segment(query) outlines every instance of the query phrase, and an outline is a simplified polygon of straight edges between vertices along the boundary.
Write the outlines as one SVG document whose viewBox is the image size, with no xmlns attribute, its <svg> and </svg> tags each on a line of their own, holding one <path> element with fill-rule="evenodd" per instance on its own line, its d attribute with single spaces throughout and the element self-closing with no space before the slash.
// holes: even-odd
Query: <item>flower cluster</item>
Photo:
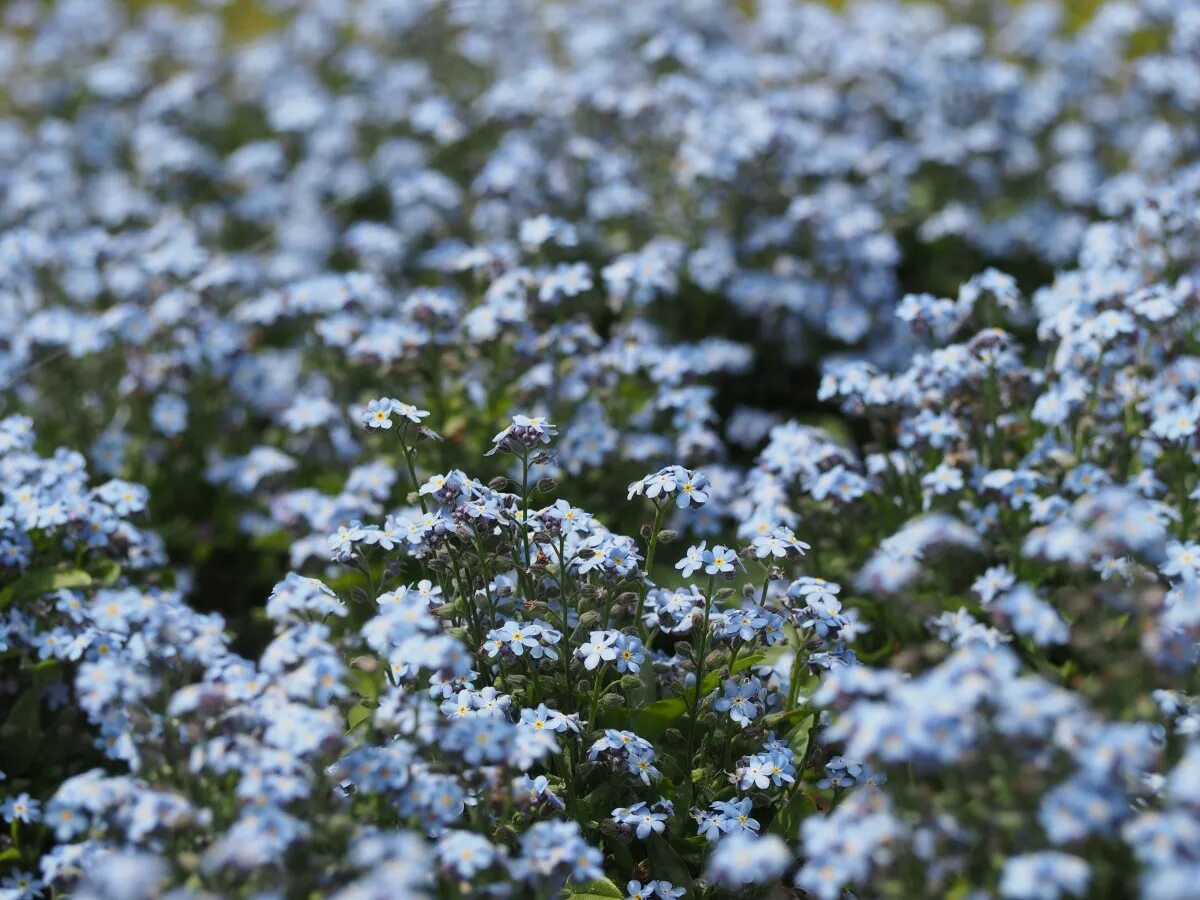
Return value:
<svg viewBox="0 0 1200 900">
<path fill-rule="evenodd" d="M 836 9 L 790 0 L 443 4 L 380 0 L 128 4 L 117 0 L 16 0 L 0 13 L 0 384 L 0 820 L 0 895 L 17 898 L 578 896 L 638 900 L 772 895 L 1001 897 L 1194 896 L 1200 863 L 1200 171 L 1200 16 L 1193 2 L 1105 0 L 1080 22 L 1053 1 L 951 8 L 854 0 Z"/>
</svg>

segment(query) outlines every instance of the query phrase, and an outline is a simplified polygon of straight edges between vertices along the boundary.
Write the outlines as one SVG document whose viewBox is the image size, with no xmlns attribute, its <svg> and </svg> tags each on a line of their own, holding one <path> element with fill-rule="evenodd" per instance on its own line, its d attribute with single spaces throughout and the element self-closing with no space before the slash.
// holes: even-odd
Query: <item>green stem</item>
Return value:
<svg viewBox="0 0 1200 900">
<path fill-rule="evenodd" d="M 984 424 L 985 434 L 989 441 L 984 445 L 988 451 L 988 456 L 985 463 L 989 469 L 997 465 L 1002 461 L 1002 452 L 1000 444 L 1000 433 L 997 421 L 999 410 L 999 395 L 996 370 L 994 366 L 989 366 L 988 374 L 984 383 L 984 394 L 986 414 L 986 420 Z M 990 434 L 986 433 L 990 425 Z"/>
<path fill-rule="evenodd" d="M 571 691 L 570 673 L 571 647 L 571 629 L 569 619 L 570 608 L 570 592 L 569 588 L 573 586 L 573 582 L 568 572 L 565 557 L 565 536 L 560 530 L 558 538 L 558 556 L 560 588 L 560 602 L 562 617 L 562 652 L 565 695 L 569 699 Z"/>
<path fill-rule="evenodd" d="M 529 574 L 529 569 L 531 562 L 529 536 L 529 524 L 530 520 L 528 480 L 530 464 L 528 448 L 522 454 L 522 501 L 523 509 L 521 527 L 521 537 L 523 557 L 518 570 L 521 574 L 526 590 L 526 599 L 532 600 L 534 596 L 532 578 Z"/>
<path fill-rule="evenodd" d="M 652 576 L 655 556 L 660 530 L 660 526 L 665 507 L 656 503 L 656 510 L 651 534 L 649 539 L 643 577 L 640 582 L 638 599 L 635 612 L 635 626 L 644 643 L 647 639 L 647 631 L 643 621 L 643 611 L 649 587 L 648 579 Z"/>
<path fill-rule="evenodd" d="M 416 471 L 413 450 L 408 446 L 406 438 L 407 428 L 407 422 L 400 432 L 401 445 L 405 458 L 408 470 L 413 486 L 414 491 L 418 492 L 418 500 L 423 513 L 427 513 L 428 511 L 424 495 L 419 494 L 420 484 Z"/>
<path fill-rule="evenodd" d="M 597 667 L 590 701 L 588 722 L 590 727 L 595 727 L 598 703 L 600 694 L 603 671 L 603 663 L 601 662 Z"/>
<path fill-rule="evenodd" d="M 795 709 L 799 691 L 800 675 L 803 659 L 801 652 L 801 646 L 795 647 L 795 655 L 789 677 L 788 695 L 785 705 L 784 711 L 789 712 Z"/>
<path fill-rule="evenodd" d="M 707 654 L 707 642 L 711 609 L 714 593 L 714 586 L 715 576 L 710 575 L 706 592 L 704 617 L 699 642 L 699 651 L 694 660 L 696 671 L 696 681 L 693 694 L 692 713 L 689 728 L 687 766 L 690 771 L 695 751 L 695 743 L 696 731 L 702 700 L 702 687 L 705 674 L 705 658 Z"/>
<path fill-rule="evenodd" d="M 1188 485 L 1188 462 L 1186 453 L 1180 453 L 1181 458 L 1184 464 L 1180 466 L 1176 481 L 1176 489 L 1178 496 L 1178 503 L 1181 514 L 1179 525 L 1179 536 L 1180 540 L 1186 541 L 1191 539 L 1192 533 L 1194 502 L 1190 498 L 1190 491 Z"/>
</svg>

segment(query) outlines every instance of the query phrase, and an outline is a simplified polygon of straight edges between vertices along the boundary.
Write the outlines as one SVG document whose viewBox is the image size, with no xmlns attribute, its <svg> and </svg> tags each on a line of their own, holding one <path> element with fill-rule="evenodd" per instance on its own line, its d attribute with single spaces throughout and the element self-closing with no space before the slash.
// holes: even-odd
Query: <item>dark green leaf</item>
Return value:
<svg viewBox="0 0 1200 900">
<path fill-rule="evenodd" d="M 56 570 L 45 570 L 33 572 L 27 574 L 0 592 L 0 609 L 3 609 L 15 601 L 31 600 L 60 589 L 85 587 L 92 584 L 92 577 L 84 570 L 72 568 L 64 568 Z"/>
<path fill-rule="evenodd" d="M 33 684 L 40 687 L 60 680 L 61 665 L 58 659 L 48 658 L 28 666 L 28 672 L 32 676 Z"/>
<path fill-rule="evenodd" d="M 565 897 L 572 898 L 579 898 L 579 900 L 623 900 L 625 895 L 611 880 L 605 878 L 580 886 L 569 884 L 565 887 Z"/>
<path fill-rule="evenodd" d="M 691 873 L 686 863 L 674 848 L 661 836 L 652 834 L 649 843 L 649 852 L 651 863 L 651 869 L 655 878 L 668 881 L 675 887 L 684 887 L 689 897 L 694 895 Z"/>
<path fill-rule="evenodd" d="M 657 694 L 657 680 L 655 671 L 648 660 L 640 668 L 639 676 L 641 683 L 640 687 L 631 691 L 629 696 L 630 706 L 636 710 L 641 709 L 655 702 Z"/>
<path fill-rule="evenodd" d="M 805 711 L 798 719 L 795 725 L 790 728 L 785 734 L 785 738 L 797 762 L 805 759 L 808 747 L 810 734 L 815 718 L 815 713 Z M 797 772 L 798 776 L 803 773 Z"/>
<path fill-rule="evenodd" d="M 93 581 L 104 587 L 111 587 L 119 579 L 121 572 L 121 567 L 115 560 L 107 559 L 102 559 L 91 564 L 88 571 Z"/>
<path fill-rule="evenodd" d="M 40 723 L 41 707 L 41 688 L 34 686 L 25 691 L 17 700 L 0 730 L 0 768 L 10 777 L 23 774 L 37 758 L 41 735 Z"/>
<path fill-rule="evenodd" d="M 816 811 L 816 806 L 810 794 L 806 792 L 801 784 L 797 783 L 791 789 L 791 793 L 787 802 L 774 818 L 769 828 L 770 831 L 779 835 L 789 842 L 797 838 L 801 822 L 806 817 Z"/>
<path fill-rule="evenodd" d="M 656 701 L 635 712 L 631 717 L 634 731 L 640 736 L 652 742 L 659 741 L 666 729 L 680 722 L 684 717 L 687 707 L 683 698 L 676 696 Z"/>
<path fill-rule="evenodd" d="M 761 653 L 754 653 L 737 660 L 731 670 L 731 674 L 737 674 L 761 663 L 764 659 L 765 654 Z"/>
<path fill-rule="evenodd" d="M 580 799 L 587 817 L 593 821 L 600 821 L 609 817 L 613 809 L 621 805 L 627 788 L 625 784 L 619 779 L 609 779 Z"/>
</svg>

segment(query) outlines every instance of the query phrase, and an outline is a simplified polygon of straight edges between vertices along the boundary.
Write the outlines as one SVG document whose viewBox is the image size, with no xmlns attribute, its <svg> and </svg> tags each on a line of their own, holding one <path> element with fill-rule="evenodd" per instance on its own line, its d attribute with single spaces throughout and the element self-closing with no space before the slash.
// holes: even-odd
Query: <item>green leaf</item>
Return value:
<svg viewBox="0 0 1200 900">
<path fill-rule="evenodd" d="M 20 850 L 15 847 L 9 847 L 0 853 L 0 865 L 9 864 L 14 864 L 20 860 L 21 856 Z"/>
<path fill-rule="evenodd" d="M 690 870 L 684 860 L 668 842 L 659 835 L 652 834 L 649 843 L 649 854 L 651 862 L 651 869 L 656 879 L 666 880 L 676 887 L 685 887 L 687 896 L 695 896 Z"/>
<path fill-rule="evenodd" d="M 787 639 L 786 644 L 793 650 L 797 650 L 801 648 L 804 642 L 801 638 L 798 629 L 790 622 L 783 625 L 783 630 Z"/>
<path fill-rule="evenodd" d="M 371 708 L 360 703 L 349 710 L 347 717 L 348 730 L 353 730 L 370 717 L 372 711 Z"/>
<path fill-rule="evenodd" d="M 625 895 L 609 878 L 603 878 L 578 887 L 573 884 L 568 884 L 565 888 L 565 896 L 582 900 L 623 900 Z"/>
<path fill-rule="evenodd" d="M 41 689 L 35 685 L 24 692 L 12 707 L 4 724 L 0 729 L 0 767 L 10 777 L 23 774 L 37 758 L 41 735 L 40 721 L 41 713 Z"/>
<path fill-rule="evenodd" d="M 374 672 L 369 672 L 356 668 L 351 668 L 349 676 L 352 686 L 362 697 L 371 702 L 377 702 L 381 680 L 378 670 Z"/>
<path fill-rule="evenodd" d="M 797 420 L 806 425 L 824 430 L 833 440 L 846 446 L 856 446 L 856 443 L 846 423 L 840 417 L 825 413 L 809 413 L 796 416 Z"/>
<path fill-rule="evenodd" d="M 798 782 L 791 788 L 791 794 L 787 802 L 772 821 L 768 830 L 779 835 L 789 842 L 797 837 L 802 820 L 816 811 L 816 804 L 810 794 L 804 791 L 802 785 Z"/>
<path fill-rule="evenodd" d="M 625 796 L 627 787 L 620 779 L 608 779 L 579 800 L 584 810 L 590 820 L 599 821 L 608 818 L 612 810 L 618 807 Z"/>
<path fill-rule="evenodd" d="M 57 682 L 60 678 L 61 663 L 52 657 L 47 659 L 41 660 L 28 666 L 27 670 L 32 677 L 33 684 L 38 687 Z"/>
<path fill-rule="evenodd" d="M 89 573 L 94 582 L 103 587 L 110 587 L 116 583 L 121 573 L 121 567 L 115 560 L 107 559 L 101 559 L 89 565 Z"/>
<path fill-rule="evenodd" d="M 20 601 L 38 598 L 46 594 L 60 589 L 86 587 L 92 584 L 92 577 L 84 570 L 73 568 L 63 568 L 55 570 L 43 570 L 29 573 L 10 585 L 0 592 L 0 609 L 4 609 L 15 601 Z"/>
<path fill-rule="evenodd" d="M 629 699 L 631 707 L 636 710 L 642 709 L 655 702 L 657 694 L 657 678 L 653 667 L 648 660 L 640 666 L 639 676 L 641 683 L 639 687 L 630 691 Z"/>
<path fill-rule="evenodd" d="M 797 761 L 805 759 L 808 747 L 810 733 L 816 714 L 811 712 L 805 712 L 799 719 L 796 724 L 785 733 L 785 738 L 794 756 Z M 797 772 L 798 777 L 803 773 Z"/>
<path fill-rule="evenodd" d="M 675 696 L 656 701 L 635 712 L 632 716 L 633 730 L 640 736 L 652 742 L 658 741 L 666 730 L 682 720 L 687 708 L 685 701 L 681 697 Z"/>
<path fill-rule="evenodd" d="M 737 660 L 731 670 L 731 674 L 737 674 L 759 664 L 764 660 L 765 654 L 760 652 L 751 654 L 743 658 Z"/>
<path fill-rule="evenodd" d="M 624 873 L 630 873 L 634 870 L 636 863 L 631 850 L 631 845 L 622 840 L 609 837 L 602 837 L 602 849 L 606 851 L 614 871 Z"/>
</svg>

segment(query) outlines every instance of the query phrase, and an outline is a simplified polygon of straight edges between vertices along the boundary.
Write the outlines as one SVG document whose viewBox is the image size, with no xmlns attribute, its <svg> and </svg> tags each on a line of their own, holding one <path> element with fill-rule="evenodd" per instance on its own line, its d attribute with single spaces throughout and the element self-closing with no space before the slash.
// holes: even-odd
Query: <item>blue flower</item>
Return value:
<svg viewBox="0 0 1200 900">
<path fill-rule="evenodd" d="M 748 831 L 739 831 L 718 842 L 707 862 L 706 875 L 713 883 L 735 891 L 745 885 L 768 883 L 780 877 L 792 864 L 792 855 L 787 846 L 779 836 L 771 834 L 759 837 Z"/>
<path fill-rule="evenodd" d="M 1002 897 L 1014 900 L 1057 900 L 1064 895 L 1082 896 L 1086 894 L 1091 878 L 1090 868 L 1083 860 L 1069 854 L 1051 851 L 1044 851 L 1011 857 L 1005 862 L 999 888 Z"/>
<path fill-rule="evenodd" d="M 743 727 L 748 726 L 759 714 L 761 710 L 757 700 L 762 689 L 761 682 L 756 678 L 751 678 L 739 684 L 736 679 L 730 678 L 725 681 L 723 686 L 724 694 L 714 702 L 714 708 L 719 711 L 729 713 L 731 719 Z"/>
<path fill-rule="evenodd" d="M 575 655 L 583 660 L 585 669 L 594 670 L 604 662 L 615 660 L 618 652 L 616 644 L 619 634 L 613 631 L 592 631 L 587 643 L 577 649 Z"/>
<path fill-rule="evenodd" d="M 510 652 L 517 656 L 522 656 L 527 648 L 538 646 L 537 635 L 539 630 L 537 626 L 508 619 L 501 628 L 492 630 L 488 634 L 489 641 L 496 641 L 505 645 Z"/>
<path fill-rule="evenodd" d="M 437 854 L 440 863 L 453 872 L 456 877 L 471 880 L 477 873 L 490 867 L 496 859 L 497 853 L 496 848 L 481 835 L 465 831 L 450 831 L 439 840 L 437 846 Z"/>
<path fill-rule="evenodd" d="M 645 651 L 640 639 L 634 636 L 618 634 L 614 643 L 616 668 L 619 673 L 631 672 L 638 673 L 645 658 Z"/>
<path fill-rule="evenodd" d="M 699 545 L 690 546 L 684 557 L 676 563 L 675 568 L 679 570 L 684 578 L 689 578 L 699 569 L 705 565 L 704 558 L 707 552 L 706 542 L 702 541 Z"/>
<path fill-rule="evenodd" d="M 175 437 L 183 433 L 187 429 L 188 403 L 181 397 L 170 394 L 160 394 L 155 399 L 151 408 L 151 418 L 155 428 L 167 437 Z"/>
<path fill-rule="evenodd" d="M 367 406 L 360 414 L 360 419 L 366 427 L 374 429 L 389 429 L 393 426 L 392 415 L 394 410 L 392 401 L 388 398 L 381 398 L 370 401 Z"/>
<path fill-rule="evenodd" d="M 0 806 L 0 814 L 9 823 L 20 822 L 28 824 L 33 824 L 41 821 L 41 805 L 39 801 L 31 797 L 28 793 L 22 792 L 5 800 Z"/>
<path fill-rule="evenodd" d="M 711 549 L 703 552 L 702 556 L 705 572 L 712 575 L 734 572 L 735 565 L 740 565 L 740 561 L 735 551 L 722 545 L 717 544 Z"/>
<path fill-rule="evenodd" d="M 655 752 L 651 749 L 639 747 L 630 747 L 626 761 L 627 768 L 629 773 L 637 776 L 644 784 L 649 785 L 651 780 L 655 780 L 661 777 L 660 771 L 654 766 Z"/>
</svg>

